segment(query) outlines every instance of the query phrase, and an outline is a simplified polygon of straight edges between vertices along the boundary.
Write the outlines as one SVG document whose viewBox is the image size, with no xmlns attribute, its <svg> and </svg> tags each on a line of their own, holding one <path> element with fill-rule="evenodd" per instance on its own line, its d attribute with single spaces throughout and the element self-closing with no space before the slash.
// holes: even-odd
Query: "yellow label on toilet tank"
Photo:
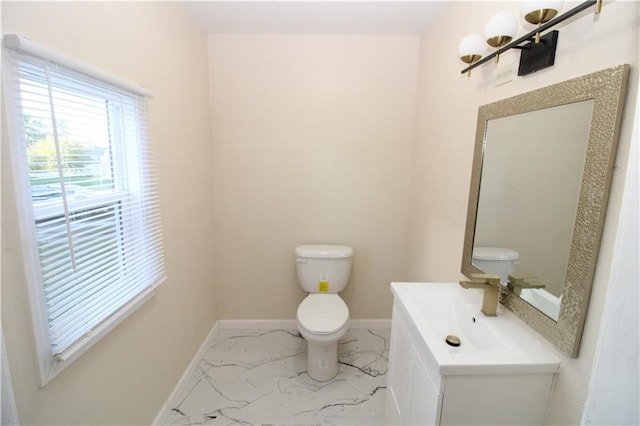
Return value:
<svg viewBox="0 0 640 426">
<path fill-rule="evenodd" d="M 319 281 L 318 284 L 318 291 L 321 292 L 328 292 L 329 290 L 329 282 L 327 281 Z"/>
</svg>

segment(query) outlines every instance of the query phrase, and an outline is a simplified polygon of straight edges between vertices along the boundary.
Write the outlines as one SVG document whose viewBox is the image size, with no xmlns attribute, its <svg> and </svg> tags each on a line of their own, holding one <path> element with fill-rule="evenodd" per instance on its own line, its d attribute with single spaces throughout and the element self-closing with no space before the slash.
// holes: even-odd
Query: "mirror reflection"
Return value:
<svg viewBox="0 0 640 426">
<path fill-rule="evenodd" d="M 558 319 L 561 297 L 565 281 L 586 155 L 593 108 L 593 99 L 489 120 L 486 124 L 472 263 L 478 269 L 488 272 L 498 271 L 504 284 L 509 274 L 528 277 L 527 283 L 536 283 L 533 288 L 517 289 L 519 296 L 554 320 Z"/>
</svg>

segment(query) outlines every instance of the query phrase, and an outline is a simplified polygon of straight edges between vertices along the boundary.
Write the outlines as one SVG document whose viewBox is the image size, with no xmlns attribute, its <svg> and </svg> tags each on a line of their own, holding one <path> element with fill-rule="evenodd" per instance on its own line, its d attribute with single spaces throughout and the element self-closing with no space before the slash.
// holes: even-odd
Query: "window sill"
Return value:
<svg viewBox="0 0 640 426">
<path fill-rule="evenodd" d="M 40 363 L 39 377 L 40 381 L 39 386 L 44 387 L 82 355 L 86 352 L 103 337 L 114 329 L 130 315 L 157 294 L 157 288 L 167 279 L 164 276 L 162 279 L 142 292 L 114 314 L 88 333 L 88 334 L 63 352 L 57 355 L 48 357 L 46 364 Z"/>
</svg>

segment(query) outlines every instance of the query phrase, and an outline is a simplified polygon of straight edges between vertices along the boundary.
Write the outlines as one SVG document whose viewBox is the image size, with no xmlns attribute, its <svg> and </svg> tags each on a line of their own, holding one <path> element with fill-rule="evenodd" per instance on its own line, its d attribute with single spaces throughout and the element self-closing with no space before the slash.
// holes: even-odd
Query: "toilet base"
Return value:
<svg viewBox="0 0 640 426">
<path fill-rule="evenodd" d="M 308 347 L 307 360 L 306 366 L 308 375 L 314 380 L 322 382 L 328 381 L 336 377 L 339 371 L 339 367 L 337 353 L 337 341 L 326 343 L 315 343 L 307 340 Z"/>
</svg>

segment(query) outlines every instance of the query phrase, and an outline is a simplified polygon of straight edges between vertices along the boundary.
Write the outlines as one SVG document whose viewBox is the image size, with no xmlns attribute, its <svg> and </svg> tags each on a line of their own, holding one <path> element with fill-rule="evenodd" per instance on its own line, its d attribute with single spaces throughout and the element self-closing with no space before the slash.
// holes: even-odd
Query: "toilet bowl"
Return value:
<svg viewBox="0 0 640 426">
<path fill-rule="evenodd" d="M 337 344 L 340 338 L 344 336 L 349 327 L 349 311 L 347 306 L 337 293 L 343 290 L 347 283 L 351 266 L 352 248 L 347 246 L 329 245 L 303 245 L 296 248 L 296 262 L 299 281 L 302 287 L 309 293 L 298 307 L 296 315 L 296 323 L 298 329 L 307 342 L 308 346 L 306 366 L 308 375 L 313 379 L 319 381 L 327 381 L 332 379 L 339 373 L 339 367 L 337 351 Z"/>
<path fill-rule="evenodd" d="M 336 294 L 309 294 L 299 306 L 297 311 L 296 322 L 298 329 L 309 345 L 306 364 L 307 372 L 312 379 L 319 381 L 328 381 L 335 377 L 340 369 L 337 356 L 337 344 L 340 338 L 344 336 L 349 327 L 349 311 L 344 301 Z"/>
</svg>

